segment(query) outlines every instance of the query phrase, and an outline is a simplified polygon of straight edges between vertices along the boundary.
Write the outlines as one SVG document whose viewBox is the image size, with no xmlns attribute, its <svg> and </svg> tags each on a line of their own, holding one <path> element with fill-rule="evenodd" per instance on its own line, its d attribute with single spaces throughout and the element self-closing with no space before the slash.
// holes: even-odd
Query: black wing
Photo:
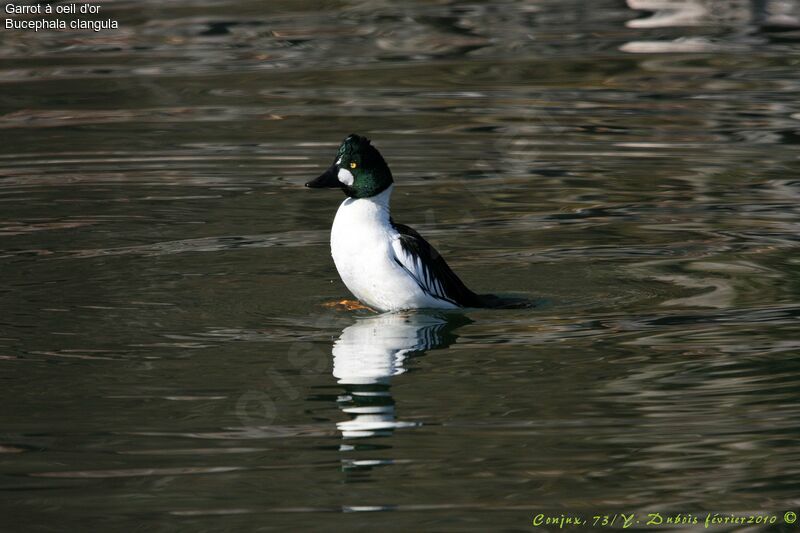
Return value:
<svg viewBox="0 0 800 533">
<path fill-rule="evenodd" d="M 464 307 L 480 307 L 482 302 L 480 297 L 469 289 L 465 285 L 451 269 L 438 251 L 413 229 L 405 225 L 395 223 L 390 221 L 399 234 L 399 238 L 392 242 L 392 247 L 395 261 L 413 277 L 422 290 L 433 297 Z"/>
</svg>

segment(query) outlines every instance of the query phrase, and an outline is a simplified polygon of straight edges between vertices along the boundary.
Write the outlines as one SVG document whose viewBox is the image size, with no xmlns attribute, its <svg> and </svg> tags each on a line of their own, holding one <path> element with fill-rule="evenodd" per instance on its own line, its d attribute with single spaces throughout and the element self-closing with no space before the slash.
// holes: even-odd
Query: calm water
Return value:
<svg viewBox="0 0 800 533">
<path fill-rule="evenodd" d="M 629 0 L 502 2 L 229 2 L 106 2 L 102 13 L 121 22 L 118 32 L 0 32 L 0 490 L 0 530 L 304 530 L 531 531 L 534 514 L 766 512 L 800 511 L 800 4 L 791 1 Z M 328 231 L 341 194 L 301 188 L 328 165 L 341 138 L 352 131 L 372 136 L 395 173 L 394 217 L 426 234 L 473 290 L 527 295 L 540 303 L 535 310 L 384 315 L 331 309 L 322 304 L 348 297 L 329 256 Z"/>
</svg>

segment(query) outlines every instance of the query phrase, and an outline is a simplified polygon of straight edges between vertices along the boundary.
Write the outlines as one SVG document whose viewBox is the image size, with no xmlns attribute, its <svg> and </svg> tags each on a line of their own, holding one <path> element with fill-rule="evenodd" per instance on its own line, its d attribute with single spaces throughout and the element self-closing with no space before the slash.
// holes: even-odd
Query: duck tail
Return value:
<svg viewBox="0 0 800 533">
<path fill-rule="evenodd" d="M 536 307 L 535 301 L 520 297 L 500 296 L 491 294 L 476 295 L 480 305 L 478 307 L 496 309 L 528 309 Z"/>
</svg>

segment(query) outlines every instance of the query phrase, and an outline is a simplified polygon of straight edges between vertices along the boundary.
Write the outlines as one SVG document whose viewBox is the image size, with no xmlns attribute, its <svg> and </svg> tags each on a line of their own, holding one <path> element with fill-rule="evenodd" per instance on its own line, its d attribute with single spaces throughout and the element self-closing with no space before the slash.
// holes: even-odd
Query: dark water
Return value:
<svg viewBox="0 0 800 533">
<path fill-rule="evenodd" d="M 0 509 L 0 530 L 350 530 L 529 531 L 535 514 L 668 513 L 771 513 L 800 512 L 800 149 L 800 6 L 793 1 L 629 0 L 506 2 L 108 2 L 102 14 L 120 21 L 118 32 L 0 32 Z M 341 195 L 301 187 L 330 163 L 340 138 L 353 131 L 371 136 L 395 173 L 394 217 L 426 234 L 473 290 L 525 294 L 541 303 L 535 310 L 382 315 L 325 308 L 323 303 L 348 297 L 328 255 L 328 230 Z"/>
</svg>

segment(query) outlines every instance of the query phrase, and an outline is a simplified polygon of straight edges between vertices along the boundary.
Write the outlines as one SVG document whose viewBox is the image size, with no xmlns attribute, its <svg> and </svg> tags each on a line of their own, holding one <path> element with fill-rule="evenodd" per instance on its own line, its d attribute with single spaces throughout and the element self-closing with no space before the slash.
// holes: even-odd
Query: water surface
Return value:
<svg viewBox="0 0 800 533">
<path fill-rule="evenodd" d="M 534 514 L 763 512 L 777 514 L 799 507 L 800 206 L 800 10 L 795 2 L 616 1 L 258 2 L 231 0 L 222 2 L 116 2 L 103 4 L 104 13 L 121 21 L 118 32 L 0 32 L 0 387 L 3 409 L 0 448 L 3 529 L 203 530 L 529 530 Z M 341 195 L 301 187 L 329 165 L 340 139 L 352 131 L 368 135 L 382 151 L 395 174 L 394 218 L 423 232 L 473 290 L 527 295 L 540 303 L 535 310 L 382 314 L 332 309 L 322 304 L 348 297 L 329 256 L 328 231 Z"/>
</svg>

